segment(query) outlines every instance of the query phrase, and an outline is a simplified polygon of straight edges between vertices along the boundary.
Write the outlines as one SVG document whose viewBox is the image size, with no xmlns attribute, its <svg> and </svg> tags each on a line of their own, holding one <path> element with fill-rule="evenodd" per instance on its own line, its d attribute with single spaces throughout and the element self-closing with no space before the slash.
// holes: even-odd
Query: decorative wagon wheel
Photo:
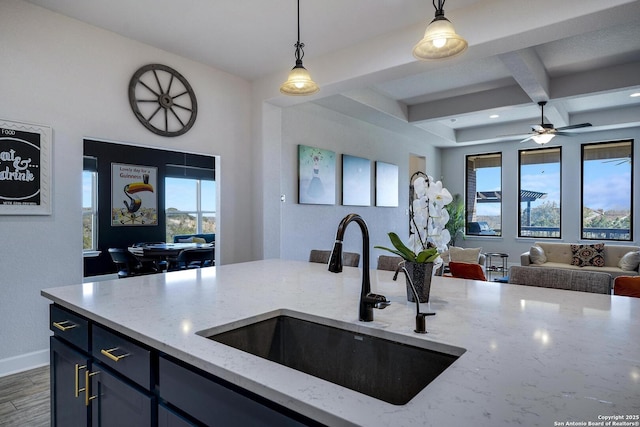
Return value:
<svg viewBox="0 0 640 427">
<path fill-rule="evenodd" d="M 136 71 L 130 80 L 128 94 L 131 107 L 139 121 L 152 132 L 162 136 L 172 137 L 184 134 L 193 126 L 197 115 L 197 102 L 194 91 L 186 79 L 177 71 L 167 66 L 159 64 L 150 64 L 142 67 Z"/>
</svg>

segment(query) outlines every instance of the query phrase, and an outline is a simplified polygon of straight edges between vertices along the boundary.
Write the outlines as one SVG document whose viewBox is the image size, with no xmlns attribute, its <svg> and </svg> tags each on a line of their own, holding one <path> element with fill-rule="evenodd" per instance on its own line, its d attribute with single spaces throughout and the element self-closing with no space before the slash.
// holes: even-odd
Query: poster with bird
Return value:
<svg viewBox="0 0 640 427">
<path fill-rule="evenodd" d="M 137 225 L 150 226 L 158 225 L 158 212 L 156 188 L 157 180 L 157 168 L 153 167 L 112 163 L 112 205 L 111 226 L 126 226 Z"/>
</svg>

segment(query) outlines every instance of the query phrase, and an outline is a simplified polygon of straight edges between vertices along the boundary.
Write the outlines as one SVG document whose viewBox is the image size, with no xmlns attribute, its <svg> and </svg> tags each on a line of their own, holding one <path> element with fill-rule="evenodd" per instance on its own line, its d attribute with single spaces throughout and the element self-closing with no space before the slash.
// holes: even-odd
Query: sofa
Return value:
<svg viewBox="0 0 640 427">
<path fill-rule="evenodd" d="M 536 268 L 549 268 L 608 273 L 612 281 L 618 276 L 640 276 L 640 247 L 636 246 L 611 244 L 607 243 L 577 244 L 554 242 L 535 242 L 528 252 L 521 254 L 521 266 Z"/>
<path fill-rule="evenodd" d="M 514 266 L 509 267 L 508 283 L 513 284 L 567 290 L 605 294 L 611 294 L 612 284 L 610 275 L 606 273 L 593 271 L 558 268 L 532 267 L 530 266 Z"/>
</svg>

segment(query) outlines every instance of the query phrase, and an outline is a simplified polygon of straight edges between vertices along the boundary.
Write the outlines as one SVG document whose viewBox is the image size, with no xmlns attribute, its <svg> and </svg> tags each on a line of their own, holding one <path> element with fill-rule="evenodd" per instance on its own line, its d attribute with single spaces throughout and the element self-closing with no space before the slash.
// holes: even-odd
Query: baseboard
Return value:
<svg viewBox="0 0 640 427">
<path fill-rule="evenodd" d="M 0 360 L 0 377 L 2 377 L 47 365 L 49 365 L 50 360 L 49 355 L 49 349 L 24 354 Z"/>
</svg>

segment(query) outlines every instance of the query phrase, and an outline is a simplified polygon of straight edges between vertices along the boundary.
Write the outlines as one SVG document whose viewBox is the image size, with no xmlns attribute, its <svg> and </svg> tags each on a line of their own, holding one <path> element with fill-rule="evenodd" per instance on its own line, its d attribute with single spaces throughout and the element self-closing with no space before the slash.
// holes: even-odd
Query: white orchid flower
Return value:
<svg viewBox="0 0 640 427">
<path fill-rule="evenodd" d="M 426 249 L 428 245 L 434 245 L 439 253 L 447 251 L 447 245 L 451 239 L 450 233 L 445 227 L 451 217 L 445 207 L 454 200 L 451 194 L 443 185 L 441 181 L 436 181 L 430 176 L 420 176 L 413 181 L 414 197 L 411 205 L 410 234 L 408 247 L 416 254 Z M 443 263 L 439 256 L 435 263 Z"/>
</svg>

